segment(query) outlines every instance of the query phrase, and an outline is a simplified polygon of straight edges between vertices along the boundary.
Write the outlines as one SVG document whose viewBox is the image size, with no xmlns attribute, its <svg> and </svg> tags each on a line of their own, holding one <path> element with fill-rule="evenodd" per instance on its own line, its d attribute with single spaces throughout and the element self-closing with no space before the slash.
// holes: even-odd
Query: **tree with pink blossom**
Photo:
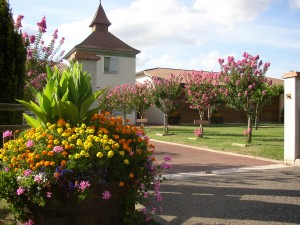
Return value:
<svg viewBox="0 0 300 225">
<path fill-rule="evenodd" d="M 37 23 L 38 30 L 36 35 L 30 35 L 26 33 L 27 32 L 22 33 L 22 21 L 24 17 L 23 15 L 19 15 L 15 22 L 15 28 L 19 30 L 22 34 L 23 40 L 27 47 L 26 75 L 26 81 L 30 83 L 34 88 L 40 91 L 45 86 L 46 80 L 46 65 L 52 67 L 61 61 L 64 51 L 60 51 L 61 47 L 64 42 L 64 38 L 61 38 L 57 44 L 58 36 L 58 30 L 56 29 L 53 34 L 49 44 L 44 43 L 43 36 L 46 32 L 47 26 L 46 21 L 46 17 L 44 16 L 41 21 Z M 25 99 L 31 99 L 32 96 L 27 86 L 26 85 L 25 92 Z"/>
<path fill-rule="evenodd" d="M 220 87 L 220 73 L 199 71 L 200 72 L 194 72 L 186 75 L 187 79 L 185 86 L 185 90 L 187 99 L 187 101 L 190 105 L 190 108 L 198 110 L 200 120 L 203 120 L 204 114 L 210 110 L 216 107 L 221 101 L 221 94 L 222 90 Z M 199 130 L 201 131 L 197 137 L 203 138 L 203 126 L 200 122 Z"/>
<path fill-rule="evenodd" d="M 153 102 L 153 93 L 152 86 L 150 82 L 144 82 L 142 83 L 135 83 L 132 87 L 132 91 L 131 100 L 130 100 L 133 106 L 133 108 L 139 115 L 142 120 L 144 117 L 145 112 L 149 109 Z"/>
<path fill-rule="evenodd" d="M 256 112 L 259 96 L 267 93 L 267 87 L 271 85 L 265 76 L 265 75 L 270 65 L 270 62 L 264 63 L 259 59 L 259 55 L 253 56 L 245 52 L 244 51 L 242 60 L 235 60 L 233 56 L 228 56 L 226 64 L 224 59 L 219 59 L 219 63 L 221 67 L 221 75 L 224 89 L 223 94 L 224 99 L 228 107 L 241 111 L 245 111 L 248 121 L 247 140 L 248 144 L 252 142 L 252 130 L 253 122 L 255 118 L 257 111 Z M 259 98 L 262 100 L 264 98 Z"/>
<path fill-rule="evenodd" d="M 184 90 L 182 83 L 183 83 L 183 77 L 181 76 L 174 76 L 172 73 L 168 79 L 163 79 L 158 77 L 154 77 L 152 78 L 153 82 L 153 102 L 156 107 L 164 114 L 164 133 L 167 134 L 169 133 L 168 121 L 170 114 L 174 113 L 175 111 L 180 105 L 183 101 L 182 95 Z"/>
<path fill-rule="evenodd" d="M 123 122 L 124 126 L 127 122 L 126 115 L 131 113 L 134 111 L 134 107 L 132 101 L 133 92 L 133 88 L 132 84 L 124 84 L 122 85 L 118 85 L 115 87 L 109 89 L 104 96 L 99 99 L 100 104 L 104 110 L 109 111 L 118 111 L 122 114 L 123 120 Z"/>
</svg>

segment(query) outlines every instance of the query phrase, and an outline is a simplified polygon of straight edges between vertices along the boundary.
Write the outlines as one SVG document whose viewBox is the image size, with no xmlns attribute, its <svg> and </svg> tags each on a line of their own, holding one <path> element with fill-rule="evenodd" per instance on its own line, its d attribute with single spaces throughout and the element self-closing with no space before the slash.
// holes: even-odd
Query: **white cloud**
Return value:
<svg viewBox="0 0 300 225">
<path fill-rule="evenodd" d="M 291 9 L 300 9 L 300 0 L 289 0 L 289 4 Z"/>
<path fill-rule="evenodd" d="M 230 27 L 237 23 L 244 22 L 253 21 L 258 15 L 266 10 L 271 4 L 275 0 L 215 0 L 196 0 L 194 3 L 193 8 L 199 12 L 199 13 L 203 14 L 204 18 L 215 23 L 224 25 Z"/>
<path fill-rule="evenodd" d="M 70 23 L 65 23 L 61 24 L 58 28 L 59 34 L 61 37 L 65 37 L 65 42 L 61 48 L 67 51 L 71 50 L 74 46 L 82 42 L 92 31 L 89 25 L 92 20 L 92 16 L 81 21 L 77 21 Z"/>
</svg>

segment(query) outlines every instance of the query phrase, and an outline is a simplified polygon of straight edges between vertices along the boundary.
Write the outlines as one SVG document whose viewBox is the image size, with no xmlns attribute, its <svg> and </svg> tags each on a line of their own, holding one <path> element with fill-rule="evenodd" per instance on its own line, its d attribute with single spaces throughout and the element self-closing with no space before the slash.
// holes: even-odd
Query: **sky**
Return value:
<svg viewBox="0 0 300 225">
<path fill-rule="evenodd" d="M 111 33 L 132 47 L 142 51 L 137 55 L 136 72 L 157 67 L 195 70 L 220 71 L 218 59 L 233 55 L 236 60 L 241 59 L 244 51 L 252 55 L 259 55 L 262 62 L 270 62 L 271 65 L 266 75 L 267 77 L 281 78 L 283 74 L 292 71 L 300 71 L 300 0 L 102 0 L 102 5 L 112 25 L 108 28 Z M 65 37 L 65 42 L 61 48 L 67 52 L 86 38 L 91 32 L 90 24 L 99 5 L 100 0 L 8 0 L 14 17 L 20 14 L 24 16 L 22 31 L 31 34 L 36 34 L 37 28 L 36 24 L 46 15 L 47 27 L 47 32 L 44 36 L 45 42 L 49 41 L 55 29 L 58 29 L 59 38 Z"/>
</svg>

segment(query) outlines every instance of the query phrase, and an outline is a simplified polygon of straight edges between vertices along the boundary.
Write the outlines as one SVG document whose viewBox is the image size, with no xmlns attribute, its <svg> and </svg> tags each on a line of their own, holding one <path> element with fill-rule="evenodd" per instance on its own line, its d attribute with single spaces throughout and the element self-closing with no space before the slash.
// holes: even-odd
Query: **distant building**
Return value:
<svg viewBox="0 0 300 225">
<path fill-rule="evenodd" d="M 136 81 L 141 83 L 146 80 L 150 81 L 154 77 L 159 77 L 165 79 L 170 78 L 171 73 L 175 76 L 183 76 L 188 73 L 197 72 L 193 70 L 175 69 L 169 68 L 153 68 L 137 72 L 136 77 Z M 283 95 L 280 95 L 273 98 L 272 102 L 268 104 L 264 107 L 259 119 L 261 123 L 262 122 L 281 122 L 282 113 L 284 104 L 283 99 Z M 221 116 L 224 123 L 247 123 L 247 118 L 245 112 L 241 111 L 237 111 L 233 109 L 221 105 L 218 109 L 218 115 L 216 116 Z M 190 108 L 188 103 L 184 103 L 177 109 L 177 114 L 179 114 L 181 118 L 181 123 L 193 123 L 194 120 L 199 120 L 199 115 L 198 110 Z M 149 123 L 159 124 L 163 124 L 163 114 L 155 107 L 151 107 L 146 113 L 144 117 L 147 118 Z M 274 78 L 267 77 L 267 79 L 272 80 L 273 84 L 283 84 L 283 80 Z M 206 115 L 206 119 L 208 119 L 208 115 Z"/>
</svg>

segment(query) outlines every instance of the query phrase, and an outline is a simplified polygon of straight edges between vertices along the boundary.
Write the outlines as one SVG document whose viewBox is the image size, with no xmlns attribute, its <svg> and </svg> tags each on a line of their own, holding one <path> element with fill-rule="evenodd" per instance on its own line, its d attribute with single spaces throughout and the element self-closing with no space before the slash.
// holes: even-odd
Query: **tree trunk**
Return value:
<svg viewBox="0 0 300 225">
<path fill-rule="evenodd" d="M 255 119 L 255 130 L 258 130 L 259 117 L 258 112 L 259 103 L 258 102 L 256 106 Z"/>
<path fill-rule="evenodd" d="M 247 143 L 251 143 L 252 141 L 252 121 L 251 116 L 248 115 L 248 132 Z"/>
<path fill-rule="evenodd" d="M 165 113 L 164 116 L 164 133 L 167 134 L 169 133 L 168 122 L 168 116 L 169 118 L 168 113 Z"/>
<path fill-rule="evenodd" d="M 127 121 L 126 114 L 126 110 L 124 110 L 123 113 L 123 125 L 126 125 L 127 124 L 126 119 Z"/>
<path fill-rule="evenodd" d="M 203 124 L 200 122 L 199 126 L 201 130 L 201 135 L 198 137 L 203 138 L 204 129 L 203 128 Z M 203 119 L 203 115 L 205 113 L 202 113 L 199 109 L 199 113 L 200 121 L 204 120 Z"/>
</svg>

